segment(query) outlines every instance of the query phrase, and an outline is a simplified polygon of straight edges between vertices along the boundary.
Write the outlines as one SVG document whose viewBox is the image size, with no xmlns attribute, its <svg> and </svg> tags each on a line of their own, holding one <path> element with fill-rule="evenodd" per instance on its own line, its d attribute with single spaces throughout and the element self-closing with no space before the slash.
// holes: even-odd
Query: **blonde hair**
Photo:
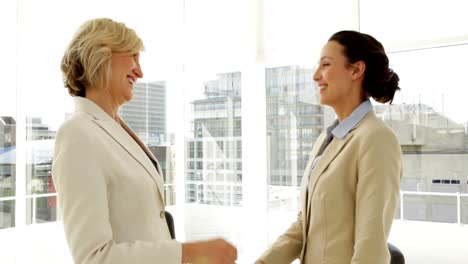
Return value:
<svg viewBox="0 0 468 264">
<path fill-rule="evenodd" d="M 111 56 L 113 52 L 135 54 L 145 49 L 143 43 L 134 30 L 126 27 L 124 23 L 119 23 L 107 18 L 99 18 L 87 21 L 83 23 L 73 37 L 62 58 L 61 67 L 64 85 L 72 96 L 80 96 L 84 97 L 86 94 L 86 88 L 91 87 L 99 88 L 106 87 L 111 75 L 110 67 L 111 63 Z"/>
</svg>

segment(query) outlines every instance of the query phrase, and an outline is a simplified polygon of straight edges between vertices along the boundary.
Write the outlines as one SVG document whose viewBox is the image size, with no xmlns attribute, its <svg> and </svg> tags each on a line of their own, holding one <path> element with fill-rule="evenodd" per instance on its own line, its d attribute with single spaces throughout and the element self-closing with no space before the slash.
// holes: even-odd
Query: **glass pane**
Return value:
<svg viewBox="0 0 468 264">
<path fill-rule="evenodd" d="M 176 205 L 175 173 L 175 154 L 174 141 L 165 141 L 161 141 L 159 145 L 153 145 L 149 144 L 148 146 L 150 150 L 155 156 L 158 160 L 162 171 L 164 182 L 164 196 L 166 206 Z M 159 139 L 164 140 L 164 136 Z M 164 134 L 165 137 L 168 134 Z"/>
<path fill-rule="evenodd" d="M 8 197 L 15 196 L 16 180 L 16 138 L 16 122 L 14 118 L 10 116 L 1 116 L 0 119 L 0 197 Z"/>
<path fill-rule="evenodd" d="M 156 146 L 165 144 L 167 140 L 166 123 L 166 84 L 163 80 L 158 82 L 152 82 L 148 83 L 144 82 L 138 82 L 134 87 L 134 93 L 131 101 L 127 103 L 120 108 L 120 115 L 143 142 L 150 146 Z"/>
<path fill-rule="evenodd" d="M 26 224 L 36 224 L 57 221 L 57 204 L 56 195 L 52 194 L 51 196 L 45 197 L 36 197 L 27 199 L 26 204 L 28 211 L 26 222 Z"/>
<path fill-rule="evenodd" d="M 468 224 L 468 194 L 467 196 L 461 197 L 461 214 L 460 219 L 461 217 L 461 223 L 466 224 Z M 464 184 L 468 185 L 468 181 Z"/>
<path fill-rule="evenodd" d="M 179 1 L 173 3 L 138 1 L 139 15 L 129 12 L 127 8 L 109 8 L 109 4 L 117 6 L 115 1 L 102 1 L 98 3 L 91 1 L 82 1 L 76 5 L 70 2 L 56 3 L 52 1 L 39 2 L 26 0 L 21 2 L 21 18 L 18 23 L 22 26 L 19 35 L 22 44 L 20 48 L 19 85 L 25 96 L 21 97 L 26 124 L 26 191 L 27 195 L 55 193 L 50 173 L 55 132 L 63 121 L 74 111 L 72 99 L 63 87 L 62 78 L 59 66 L 63 53 L 73 34 L 84 21 L 93 17 L 109 17 L 134 29 L 144 42 L 146 51 L 141 53 L 141 61 L 144 77 L 136 86 L 134 100 L 120 109 L 122 117 L 146 144 L 159 160 L 165 181 L 166 206 L 175 204 L 174 174 L 175 170 L 173 139 L 174 127 L 170 128 L 167 119 L 168 109 L 167 98 L 172 100 L 174 95 L 167 91 L 175 85 L 171 82 L 176 78 L 176 65 L 180 65 L 177 46 L 179 35 L 177 31 L 182 19 L 182 5 Z M 66 15 L 62 12 L 54 12 L 45 17 L 38 18 L 38 10 L 69 10 L 72 4 L 75 11 Z M 34 223 L 33 214 L 33 202 L 28 198 L 26 211 L 29 223 Z M 41 201 L 49 198 L 37 197 L 36 220 L 45 221 L 45 217 L 40 219 Z M 44 29 L 54 29 L 52 34 L 46 36 L 50 41 L 38 42 L 37 39 L 44 38 Z M 94 5 L 92 9 L 87 8 L 90 4 Z M 58 26 L 57 21 L 62 21 Z"/>
<path fill-rule="evenodd" d="M 175 205 L 175 190 L 174 186 L 175 174 L 175 153 L 174 146 L 175 142 L 169 137 L 174 133 L 168 134 L 167 119 L 168 114 L 167 99 L 167 80 L 162 81 L 138 82 L 134 87 L 134 92 L 132 100 L 122 106 L 119 110 L 119 114 L 136 134 L 148 147 L 158 160 L 162 170 L 165 187 L 165 201 L 167 206 Z M 154 78 L 153 75 L 145 78 L 150 79 Z"/>
<path fill-rule="evenodd" d="M 17 166 L 24 166 L 22 182 L 24 185 L 26 197 L 22 203 L 18 203 L 18 210 L 24 210 L 25 220 L 21 219 L 22 223 L 31 224 L 56 221 L 56 214 L 55 195 L 50 197 L 44 195 L 55 193 L 51 172 L 55 134 L 58 127 L 73 110 L 72 101 L 67 92 L 63 87 L 62 78 L 59 65 L 66 45 L 71 37 L 73 25 L 73 14 L 66 19 L 60 16 L 63 12 L 52 13 L 38 19 L 38 10 L 49 10 L 53 8 L 62 9 L 62 5 L 55 5 L 50 1 L 38 2 L 26 0 L 18 3 L 20 15 L 18 21 L 19 29 L 17 34 L 20 44 L 18 48 L 18 82 L 20 113 L 18 123 L 22 123 L 19 127 L 26 131 L 21 131 L 24 148 L 17 150 L 24 163 Z M 45 37 L 50 41 L 36 41 Z M 54 28 L 53 33 L 46 29 Z M 58 24 L 57 21 L 68 21 Z"/>
<path fill-rule="evenodd" d="M 17 17 L 16 6 L 16 1 L 2 1 L 0 4 L 0 29 L 3 39 L 9 41 L 0 41 L 0 50 L 2 50 L 2 60 L 0 60 L 0 77 L 2 81 L 0 96 L 0 198 L 5 197 L 15 196 L 16 190 L 16 126 L 16 99 L 17 85 L 15 76 L 17 72 L 15 66 L 17 63 L 16 52 L 17 48 L 16 33 L 16 21 Z M 13 215 L 15 214 L 13 205 Z"/>
<path fill-rule="evenodd" d="M 458 219 L 457 207 L 460 206 L 463 214 L 463 206 L 457 204 L 456 193 L 466 193 L 468 185 L 468 118 L 465 114 L 468 110 L 465 100 L 468 95 L 468 82 L 465 77 L 466 66 L 462 63 L 468 59 L 468 45 L 463 45 L 443 48 L 420 50 L 390 54 L 390 61 L 400 77 L 402 90 L 396 97 L 393 105 L 379 105 L 375 107 L 377 114 L 389 125 L 393 128 L 400 140 L 404 156 L 404 171 L 400 189 L 405 192 L 430 192 L 434 194 L 410 193 L 404 195 L 404 219 L 435 222 L 457 223 Z M 447 68 L 441 67 L 433 67 L 433 65 L 451 65 Z"/>
<path fill-rule="evenodd" d="M 201 98 L 191 102 L 193 107 L 192 131 L 187 139 L 188 153 L 194 146 L 195 158 L 188 157 L 187 164 L 195 162 L 196 166 L 187 165 L 187 185 L 186 202 L 196 201 L 201 204 L 211 204 L 225 206 L 237 206 L 241 204 L 241 194 L 234 196 L 234 187 L 243 187 L 241 182 L 233 183 L 231 175 L 242 173 L 242 168 L 232 164 L 241 163 L 241 159 L 236 157 L 236 150 L 234 146 L 241 140 L 241 126 L 235 127 L 234 123 L 241 123 L 241 76 L 240 72 L 218 74 L 216 79 L 204 82 L 205 91 Z M 224 183 L 214 188 L 208 183 L 213 180 Z M 216 175 L 214 179 L 207 175 Z"/>
<path fill-rule="evenodd" d="M 26 162 L 27 188 L 27 194 L 42 194 L 52 192 L 56 192 L 52 183 L 51 171 L 53 155 L 53 148 L 55 135 L 55 131 L 51 130 L 50 127 L 42 122 L 42 118 L 38 117 L 27 117 L 26 132 L 27 137 L 26 146 L 26 153 L 27 157 Z"/>
<path fill-rule="evenodd" d="M 8 228 L 16 226 L 15 225 L 15 200 L 10 200 L 8 201 L 0 201 L 0 229 Z"/>
<path fill-rule="evenodd" d="M 264 19 L 265 29 L 262 33 L 265 39 L 265 46 L 267 62 L 270 66 L 280 66 L 296 64 L 307 64 L 312 65 L 316 63 L 315 59 L 318 55 L 322 46 L 333 33 L 340 30 L 351 29 L 357 30 L 359 21 L 357 0 L 333 0 L 321 1 L 299 0 L 277 0 L 275 1 L 260 1 L 264 3 Z"/>
<path fill-rule="evenodd" d="M 457 42 L 460 37 L 466 38 L 468 19 L 466 15 L 467 2 L 463 0 L 436 0 L 430 1 L 420 0 L 408 1 L 404 0 L 386 1 L 360 0 L 360 29 L 364 32 L 371 34 L 383 43 L 387 50 L 391 50 L 394 47 L 411 48 L 419 48 L 430 45 L 435 43 L 444 45 Z"/>
<path fill-rule="evenodd" d="M 244 257 L 243 241 L 248 238 L 242 225 L 243 211 L 243 203 L 242 178 L 235 179 L 234 175 L 242 175 L 242 166 L 237 166 L 237 163 L 242 163 L 241 147 L 242 141 L 242 98 L 241 89 L 244 77 L 241 71 L 250 52 L 246 35 L 250 28 L 247 1 L 217 0 L 185 1 L 186 7 L 185 27 L 187 31 L 186 49 L 188 53 L 184 65 L 185 69 L 184 73 L 185 117 L 185 214 L 186 240 L 190 241 L 218 237 L 223 237 L 238 247 L 240 260 Z"/>
<path fill-rule="evenodd" d="M 322 106 L 318 102 L 317 88 L 312 76 L 314 69 L 297 66 L 266 68 L 266 102 L 267 139 L 269 196 L 268 205 L 269 235 L 270 241 L 275 240 L 295 219 L 299 209 L 298 205 L 300 185 L 313 145 L 322 131 L 333 121 L 334 114 L 331 108 Z"/>
<path fill-rule="evenodd" d="M 15 263 L 16 257 L 15 241 L 18 241 L 17 234 L 15 226 L 17 225 L 16 218 L 16 187 L 17 183 L 16 166 L 17 161 L 16 156 L 16 145 L 17 97 L 17 48 L 18 44 L 17 37 L 17 0 L 9 0 L 7 1 L 0 1 L 0 31 L 2 35 L 0 43 L 0 49 L 2 52 L 2 58 L 0 61 L 0 78 L 2 82 L 0 86 L 0 246 L 1 250 L 0 259 L 0 263 Z"/>
<path fill-rule="evenodd" d="M 322 47 L 333 33 L 340 30 L 351 29 L 359 29 L 358 1 L 335 0 L 331 1 L 314 1 L 294 0 L 292 1 L 264 1 L 265 23 L 265 39 L 266 61 L 265 78 L 266 118 L 268 197 L 267 239 L 270 244 L 274 241 L 296 220 L 299 209 L 299 190 L 304 171 L 313 145 L 324 128 L 331 124 L 334 118 L 332 109 L 318 105 L 317 88 L 312 76 L 315 68 L 311 66 L 316 64 Z"/>
</svg>

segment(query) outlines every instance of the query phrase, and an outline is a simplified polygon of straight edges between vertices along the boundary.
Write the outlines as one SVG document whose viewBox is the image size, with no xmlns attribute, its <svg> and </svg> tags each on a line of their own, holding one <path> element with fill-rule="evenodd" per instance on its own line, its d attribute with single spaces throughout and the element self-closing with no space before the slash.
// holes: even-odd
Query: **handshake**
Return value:
<svg viewBox="0 0 468 264">
<path fill-rule="evenodd" d="M 210 240 L 198 242 L 186 243 L 182 243 L 182 263 L 205 264 L 229 264 L 234 263 L 237 259 L 237 249 L 230 243 L 223 239 L 213 239 L 215 240 Z M 264 261 L 258 261 L 254 264 L 264 264 Z"/>
<path fill-rule="evenodd" d="M 237 259 L 237 249 L 230 243 L 223 239 L 213 239 L 215 240 L 210 240 L 198 242 L 184 243 L 182 245 L 182 263 L 205 264 L 229 264 L 234 263 Z"/>
</svg>

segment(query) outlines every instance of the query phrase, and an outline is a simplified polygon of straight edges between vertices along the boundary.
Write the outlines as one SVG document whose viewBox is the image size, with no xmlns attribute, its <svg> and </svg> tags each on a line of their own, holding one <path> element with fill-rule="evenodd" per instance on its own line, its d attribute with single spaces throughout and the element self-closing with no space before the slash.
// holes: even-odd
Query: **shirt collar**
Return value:
<svg viewBox="0 0 468 264">
<path fill-rule="evenodd" d="M 333 136 L 339 139 L 343 139 L 352 129 L 356 127 L 359 122 L 371 111 L 373 110 L 373 106 L 369 99 L 367 99 L 358 106 L 351 114 L 351 115 L 344 120 L 340 124 L 337 118 L 332 125 L 327 128 L 327 135 L 333 134 Z"/>
</svg>

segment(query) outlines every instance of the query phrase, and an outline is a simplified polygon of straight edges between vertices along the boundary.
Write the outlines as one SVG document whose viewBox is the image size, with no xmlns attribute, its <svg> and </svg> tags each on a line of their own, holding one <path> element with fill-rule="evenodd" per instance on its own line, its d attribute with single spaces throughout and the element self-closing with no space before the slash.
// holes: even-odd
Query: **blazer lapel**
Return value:
<svg viewBox="0 0 468 264">
<path fill-rule="evenodd" d="M 125 122 L 119 117 L 120 122 L 125 131 L 126 131 L 139 146 L 141 150 L 143 150 L 146 156 L 144 157 L 140 157 L 141 161 L 145 161 L 144 164 L 141 162 L 151 176 L 155 181 L 157 185 L 162 201 L 164 201 L 164 185 L 162 171 L 159 162 L 153 154 L 148 148 L 135 134 Z M 150 168 L 154 168 L 156 169 L 156 175 L 151 172 Z M 153 162 L 147 163 L 149 157 Z M 157 166 L 155 168 L 154 164 Z"/>
<path fill-rule="evenodd" d="M 324 171 L 333 160 L 340 152 L 341 150 L 352 137 L 353 133 L 350 132 L 344 139 L 333 138 L 333 139 L 323 153 L 320 159 L 313 170 L 310 173 L 309 189 L 309 193 L 307 201 L 307 206 L 306 206 L 308 214 L 306 220 L 308 223 L 310 220 L 310 209 L 311 199 L 315 189 L 316 184 Z"/>
<path fill-rule="evenodd" d="M 366 119 L 375 114 L 371 110 L 370 114 L 366 114 L 366 116 L 342 139 L 334 138 L 322 154 L 320 159 L 313 170 L 311 172 L 310 168 L 320 149 L 326 139 L 326 131 L 323 131 L 313 147 L 308 163 L 304 172 L 301 188 L 301 193 L 308 193 L 308 195 L 302 195 L 301 199 L 303 227 L 303 237 L 304 241 L 301 253 L 301 260 L 304 260 L 305 251 L 307 242 L 307 234 L 310 220 L 311 202 L 315 189 L 315 187 L 321 175 L 346 144 L 352 137 L 354 133 L 353 131 Z M 306 176 L 310 180 L 305 180 Z"/>
<path fill-rule="evenodd" d="M 302 201 L 301 201 L 303 216 L 303 220 L 307 220 L 308 212 L 308 203 L 309 197 L 306 197 L 306 193 L 310 194 L 310 190 L 309 188 L 309 193 L 307 190 L 307 185 L 309 185 L 311 179 L 310 175 L 311 173 L 310 169 L 312 164 L 315 159 L 320 148 L 326 138 L 326 131 L 322 132 L 314 145 L 310 155 L 309 158 L 308 162 L 304 171 L 303 178 L 301 186 L 303 195 L 302 196 Z M 304 227 L 306 227 L 306 221 L 303 221 L 303 223 Z M 305 235 L 306 231 L 306 228 L 302 228 Z"/>
<path fill-rule="evenodd" d="M 303 259 L 307 242 L 307 229 L 308 225 L 309 213 L 308 200 L 310 200 L 310 192 L 307 191 L 307 186 L 310 180 L 310 176 L 311 172 L 310 169 L 312 164 L 315 159 L 318 152 L 323 142 L 326 138 L 326 130 L 320 134 L 320 135 L 313 147 L 307 164 L 305 168 L 301 185 L 301 197 L 302 219 L 302 226 L 303 240 L 303 244 L 301 252 L 301 259 Z"/>
<path fill-rule="evenodd" d="M 123 125 L 121 126 L 101 109 L 101 108 L 88 99 L 75 97 L 75 102 L 77 110 L 78 111 L 86 112 L 94 117 L 93 121 L 103 129 L 112 138 L 133 157 L 136 161 L 142 165 L 156 184 L 162 201 L 164 201 L 163 191 L 164 193 L 163 177 L 158 173 L 161 172 L 159 165 L 154 156 L 125 123 L 120 118 L 120 120 Z M 157 165 L 157 169 L 153 165 L 148 157 L 148 156 L 155 161 Z"/>
<path fill-rule="evenodd" d="M 96 123 L 102 128 L 120 145 L 137 161 L 145 168 L 149 175 L 154 181 L 158 187 L 159 193 L 161 197 L 162 201 L 164 201 L 164 197 L 162 193 L 163 187 L 162 178 L 158 174 L 158 173 L 145 152 L 146 148 L 142 142 L 136 137 L 132 131 L 130 135 L 128 130 L 121 128 L 114 120 L 109 121 L 95 120 Z"/>
</svg>

